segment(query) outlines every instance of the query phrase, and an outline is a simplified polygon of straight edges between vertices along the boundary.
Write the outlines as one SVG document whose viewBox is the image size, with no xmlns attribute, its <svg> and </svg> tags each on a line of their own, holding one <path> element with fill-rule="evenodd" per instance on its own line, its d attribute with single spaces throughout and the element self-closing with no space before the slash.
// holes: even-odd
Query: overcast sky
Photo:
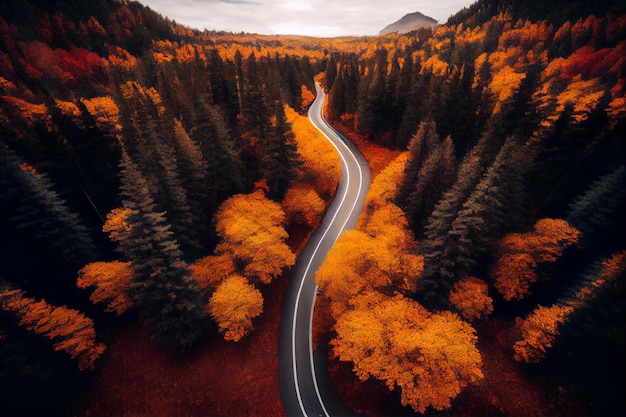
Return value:
<svg viewBox="0 0 626 417">
<path fill-rule="evenodd" d="M 244 32 L 264 34 L 297 34 L 324 37 L 331 37 L 349 35 L 375 35 L 388 24 L 392 23 L 408 13 L 419 11 L 443 24 L 453 14 L 459 10 L 472 4 L 475 0 L 293 0 L 138 0 L 143 4 L 179 23 L 193 28 L 235 32 Z"/>
</svg>

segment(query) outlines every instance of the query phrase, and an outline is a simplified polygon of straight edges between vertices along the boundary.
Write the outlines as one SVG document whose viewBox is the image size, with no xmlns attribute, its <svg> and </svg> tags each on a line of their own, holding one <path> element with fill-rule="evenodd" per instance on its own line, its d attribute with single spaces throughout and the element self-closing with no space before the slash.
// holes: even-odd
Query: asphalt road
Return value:
<svg viewBox="0 0 626 417">
<path fill-rule="evenodd" d="M 314 352 L 312 346 L 312 321 L 317 289 L 315 282 L 315 273 L 323 263 L 329 250 L 343 231 L 354 228 L 361 212 L 370 181 L 369 168 L 366 161 L 354 144 L 344 138 L 329 125 L 322 116 L 322 107 L 326 95 L 317 84 L 317 98 L 309 109 L 308 116 L 311 121 L 328 139 L 338 151 L 341 161 L 341 178 L 334 198 L 320 226 L 304 247 L 291 271 L 289 285 L 284 300 L 280 328 L 279 361 L 281 398 L 288 417 L 335 417 L 352 416 L 357 415 L 345 406 L 337 394 L 329 377 L 325 352 Z"/>
</svg>

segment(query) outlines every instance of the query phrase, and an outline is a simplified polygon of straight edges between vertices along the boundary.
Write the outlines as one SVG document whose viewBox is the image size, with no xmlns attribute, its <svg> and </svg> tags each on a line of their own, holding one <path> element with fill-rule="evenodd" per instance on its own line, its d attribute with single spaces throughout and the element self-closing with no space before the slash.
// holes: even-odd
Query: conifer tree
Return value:
<svg viewBox="0 0 626 417">
<path fill-rule="evenodd" d="M 423 164 L 431 153 L 439 143 L 440 141 L 437 131 L 435 122 L 431 120 L 427 120 L 420 123 L 418 130 L 411 139 L 408 146 L 409 158 L 405 170 L 401 186 L 396 199 L 399 206 L 406 208 L 406 200 L 414 188 L 418 180 L 418 174 Z"/>
<path fill-rule="evenodd" d="M 187 191 L 187 196 L 190 213 L 194 220 L 194 226 L 198 232 L 200 239 L 208 233 L 211 214 L 209 208 L 210 204 L 207 181 L 209 168 L 199 145 L 190 138 L 180 120 L 174 120 L 174 136 L 179 157 L 178 160 L 181 175 L 184 179 L 184 184 Z"/>
<path fill-rule="evenodd" d="M 446 261 L 445 257 L 455 250 L 455 242 L 450 238 L 449 234 L 457 214 L 480 179 L 482 168 L 477 148 L 474 148 L 464 159 L 459 169 L 456 182 L 443 196 L 437 204 L 429 218 L 424 230 L 424 238 L 421 243 L 421 251 L 424 255 L 424 273 L 420 285 L 422 289 L 428 289 L 428 296 L 432 296 L 442 289 L 439 277 Z"/>
<path fill-rule="evenodd" d="M 283 105 L 280 101 L 276 104 L 275 115 L 275 125 L 268 137 L 263 156 L 262 174 L 267 181 L 269 188 L 269 197 L 278 201 L 282 200 L 291 181 L 297 178 L 298 173 L 298 169 L 302 164 L 298 153 L 294 135 L 291 129 L 291 124 L 287 122 Z"/>
<path fill-rule="evenodd" d="M 123 150 L 121 164 L 121 181 L 120 192 L 124 208 L 129 209 L 130 213 L 127 220 L 129 225 L 128 230 L 122 237 L 119 243 L 121 251 L 131 263 L 135 273 L 130 285 L 130 290 L 136 305 L 142 310 L 145 323 L 150 331 L 155 342 L 169 349 L 180 349 L 190 346 L 202 336 L 207 324 L 207 316 L 204 310 L 208 298 L 199 288 L 183 258 L 183 254 L 166 221 L 164 213 L 156 211 L 156 207 L 148 189 L 146 180 L 125 151 Z"/>
<path fill-rule="evenodd" d="M 494 162 L 462 207 L 453 223 L 449 235 L 456 250 L 450 252 L 444 256 L 445 262 L 440 272 L 444 277 L 460 277 L 466 275 L 477 262 L 479 257 L 487 252 L 490 243 L 496 238 L 503 236 L 507 228 L 515 224 L 515 212 L 524 206 L 519 203 L 523 194 L 521 157 L 514 139 L 510 137 L 503 146 Z"/>
<path fill-rule="evenodd" d="M 454 145 L 449 135 L 428 157 L 421 166 L 417 177 L 417 181 L 407 200 L 406 207 L 406 212 L 414 231 L 417 235 L 421 235 L 422 228 L 437 202 L 445 191 L 453 184 L 456 166 Z"/>
<path fill-rule="evenodd" d="M 69 208 L 66 202 L 54 189 L 54 185 L 45 174 L 39 173 L 35 168 L 20 160 L 16 154 L 4 144 L 0 144 L 0 212 L 13 228 L 43 244 L 71 265 L 78 267 L 94 258 L 97 250 L 87 228 L 76 213 Z"/>
<path fill-rule="evenodd" d="M 201 200 L 205 207 L 205 212 L 210 218 L 224 199 L 243 190 L 245 169 L 255 171 L 256 167 L 244 167 L 241 156 L 236 150 L 228 128 L 221 111 L 216 105 L 208 106 L 199 107 L 194 114 L 193 127 L 189 130 L 189 135 L 193 142 L 199 145 L 203 157 L 207 165 L 207 176 L 204 184 L 198 183 L 207 195 Z"/>
<path fill-rule="evenodd" d="M 570 207 L 566 217 L 567 221 L 583 233 L 580 243 L 581 246 L 587 246 L 593 243 L 602 233 L 607 231 L 615 222 L 619 207 L 624 207 L 626 192 L 626 166 L 622 165 L 593 183 L 589 187 L 584 193 L 577 197 Z"/>
</svg>

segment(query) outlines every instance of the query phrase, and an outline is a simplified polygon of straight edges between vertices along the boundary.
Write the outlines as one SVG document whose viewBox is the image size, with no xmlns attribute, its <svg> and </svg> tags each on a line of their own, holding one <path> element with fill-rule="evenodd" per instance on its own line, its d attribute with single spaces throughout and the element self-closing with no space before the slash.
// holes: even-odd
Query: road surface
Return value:
<svg viewBox="0 0 626 417">
<path fill-rule="evenodd" d="M 341 162 L 341 176 L 334 200 L 329 207 L 321 225 L 308 241 L 291 272 L 289 285 L 284 300 L 281 319 L 279 353 L 280 388 L 282 402 L 288 417 L 335 417 L 352 416 L 357 415 L 345 406 L 337 394 L 329 378 L 325 354 L 312 351 L 312 321 L 317 287 L 315 283 L 315 273 L 323 263 L 329 250 L 343 231 L 354 228 L 363 207 L 365 197 L 370 181 L 369 169 L 366 161 L 354 144 L 341 137 L 323 118 L 322 111 L 325 94 L 316 83 L 317 96 L 310 108 L 308 114 L 310 120 L 327 138 L 337 149 Z"/>
</svg>

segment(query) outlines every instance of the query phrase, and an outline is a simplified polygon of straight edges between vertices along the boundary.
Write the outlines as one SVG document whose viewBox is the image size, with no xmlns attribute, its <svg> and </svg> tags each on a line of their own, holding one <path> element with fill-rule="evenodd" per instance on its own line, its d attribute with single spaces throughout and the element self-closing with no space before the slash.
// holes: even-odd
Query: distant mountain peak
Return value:
<svg viewBox="0 0 626 417">
<path fill-rule="evenodd" d="M 437 26 L 438 22 L 434 19 L 425 15 L 420 12 L 415 12 L 407 14 L 397 21 L 387 26 L 378 33 L 382 35 L 393 33 L 407 33 L 421 28 Z"/>
</svg>

